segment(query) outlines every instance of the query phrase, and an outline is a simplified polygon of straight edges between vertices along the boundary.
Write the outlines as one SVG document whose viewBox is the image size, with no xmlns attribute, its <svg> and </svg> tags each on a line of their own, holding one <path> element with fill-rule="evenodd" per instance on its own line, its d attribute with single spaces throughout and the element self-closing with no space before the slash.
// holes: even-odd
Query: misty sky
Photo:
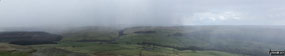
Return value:
<svg viewBox="0 0 285 56">
<path fill-rule="evenodd" d="M 285 25 L 285 0 L 2 0 L 0 3 L 0 27 L 23 27 L 46 26 L 116 26 L 139 26 L 156 25 L 161 26 L 184 25 Z"/>
</svg>

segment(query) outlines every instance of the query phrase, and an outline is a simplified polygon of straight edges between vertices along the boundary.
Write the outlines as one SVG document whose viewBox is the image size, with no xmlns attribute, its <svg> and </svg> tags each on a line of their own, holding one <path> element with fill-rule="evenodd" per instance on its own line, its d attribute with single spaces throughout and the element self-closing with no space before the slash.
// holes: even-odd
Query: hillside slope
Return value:
<svg viewBox="0 0 285 56">
<path fill-rule="evenodd" d="M 256 26 L 179 26 L 175 27 L 136 27 L 121 29 L 122 30 L 111 28 L 91 28 L 80 31 L 72 31 L 76 34 L 65 34 L 64 42 L 65 41 L 88 42 L 96 42 L 109 43 L 132 44 L 145 45 L 164 47 L 170 48 L 174 48 L 178 50 L 213 50 L 226 52 L 244 54 L 246 55 L 261 56 L 267 55 L 267 51 L 270 49 L 274 48 L 278 49 L 279 48 L 285 48 L 284 44 L 282 40 L 284 36 L 285 31 L 283 28 L 285 27 L 276 27 Z M 69 33 L 71 32 L 66 32 Z"/>
</svg>

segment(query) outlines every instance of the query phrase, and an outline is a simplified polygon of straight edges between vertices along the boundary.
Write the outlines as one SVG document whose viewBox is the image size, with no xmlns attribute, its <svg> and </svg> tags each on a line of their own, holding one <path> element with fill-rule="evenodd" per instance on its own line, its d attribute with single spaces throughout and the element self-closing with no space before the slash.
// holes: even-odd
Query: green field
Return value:
<svg viewBox="0 0 285 56">
<path fill-rule="evenodd" d="M 275 37 L 278 40 L 283 39 L 281 34 L 285 33 L 284 29 L 278 28 L 273 29 L 269 28 L 255 27 L 227 26 L 193 26 L 191 27 L 134 27 L 121 29 L 113 28 L 98 27 L 78 28 L 70 30 L 60 33 L 64 38 L 56 44 L 52 44 L 34 45 L 23 46 L 8 44 L 2 44 L 0 47 L 6 47 L 0 49 L 0 56 L 32 56 L 30 55 L 37 56 L 97 56 L 266 56 L 269 49 L 274 48 L 280 48 L 285 47 L 283 44 L 278 41 L 272 41 L 271 37 Z M 278 34 L 273 34 L 278 31 Z"/>
<path fill-rule="evenodd" d="M 101 44 L 97 42 L 61 42 L 61 43 L 53 45 L 36 45 L 32 46 L 35 48 L 39 48 L 54 47 L 62 49 L 79 53 L 82 53 L 87 54 L 91 56 L 141 56 L 139 55 L 146 56 L 202 56 L 200 55 L 205 56 L 241 56 L 241 55 L 230 53 L 218 51 L 206 51 L 208 50 L 202 51 L 184 50 L 183 51 L 174 49 L 172 48 L 161 47 L 157 46 L 152 49 L 149 50 L 145 49 L 142 48 L 142 45 L 138 45 L 122 44 Z"/>
<path fill-rule="evenodd" d="M 11 47 L 7 47 L 5 48 L 16 49 L 25 47 L 29 47 L 30 48 L 26 48 L 31 50 L 33 49 L 38 51 L 20 51 L 20 49 L 16 51 L 2 49 L 0 53 L 1 56 L 26 56 L 37 55 L 44 56 L 48 54 L 48 55 L 57 56 L 69 56 L 69 54 L 73 54 L 91 56 L 141 56 L 139 55 L 146 56 L 202 56 L 241 56 L 241 55 L 230 53 L 218 51 L 206 51 L 208 50 L 202 51 L 184 50 L 182 51 L 171 48 L 161 47 L 158 46 L 153 48 L 154 49 L 147 50 L 142 48 L 142 45 L 138 45 L 120 44 L 103 44 L 96 42 L 61 42 L 58 44 L 53 44 L 39 45 L 23 46 Z M 66 50 L 64 51 L 58 51 L 57 49 Z M 6 47 L 12 44 L 5 44 Z M 1 47 L 4 46 L 4 45 L 1 45 Z M 48 49 L 49 50 L 44 50 L 44 49 Z"/>
</svg>

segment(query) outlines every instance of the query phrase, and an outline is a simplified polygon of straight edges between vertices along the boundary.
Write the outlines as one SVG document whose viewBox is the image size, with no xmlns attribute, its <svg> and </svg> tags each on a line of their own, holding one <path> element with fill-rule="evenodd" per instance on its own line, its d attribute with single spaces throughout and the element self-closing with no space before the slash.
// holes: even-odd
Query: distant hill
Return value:
<svg viewBox="0 0 285 56">
<path fill-rule="evenodd" d="M 144 27 L 135 27 L 122 29 L 108 28 L 102 28 L 98 27 L 92 28 L 93 27 L 87 28 L 80 28 L 80 30 L 76 30 L 68 32 L 63 33 L 64 38 L 63 41 L 68 41 L 91 42 L 106 42 L 113 43 L 130 44 L 151 45 L 174 48 L 181 50 L 210 50 L 223 51 L 227 52 L 244 54 L 248 55 L 259 56 L 266 55 L 268 50 L 273 48 L 280 49 L 285 47 L 283 39 L 285 39 L 285 28 L 282 26 L 184 26 L 162 27 L 155 27 L 148 26 Z"/>
<path fill-rule="evenodd" d="M 12 44 L 26 45 L 35 44 L 41 44 L 48 43 L 52 43 L 56 41 L 60 41 L 62 37 L 59 35 L 52 34 L 44 32 L 37 32 L 21 31 L 14 31 L 10 32 L 0 32 L 0 42 L 8 42 Z"/>
<path fill-rule="evenodd" d="M 114 39 L 118 38 L 118 35 L 119 29 L 107 27 L 84 27 L 82 28 L 78 28 L 70 29 L 70 30 L 63 33 L 62 32 L 63 37 L 66 37 L 62 40 L 65 41 L 80 41 L 84 42 L 85 40 L 85 42 L 88 41 L 112 41 Z"/>
</svg>

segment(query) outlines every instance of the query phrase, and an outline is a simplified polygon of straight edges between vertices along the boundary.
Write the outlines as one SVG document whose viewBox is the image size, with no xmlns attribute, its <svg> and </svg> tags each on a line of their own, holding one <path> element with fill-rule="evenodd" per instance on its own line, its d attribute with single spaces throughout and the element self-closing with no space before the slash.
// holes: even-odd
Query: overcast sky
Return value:
<svg viewBox="0 0 285 56">
<path fill-rule="evenodd" d="M 47 26 L 119 26 L 129 26 L 156 25 L 160 26 L 183 25 L 285 25 L 285 0 L 2 0 L 0 3 L 0 27 L 24 27 Z"/>
</svg>

